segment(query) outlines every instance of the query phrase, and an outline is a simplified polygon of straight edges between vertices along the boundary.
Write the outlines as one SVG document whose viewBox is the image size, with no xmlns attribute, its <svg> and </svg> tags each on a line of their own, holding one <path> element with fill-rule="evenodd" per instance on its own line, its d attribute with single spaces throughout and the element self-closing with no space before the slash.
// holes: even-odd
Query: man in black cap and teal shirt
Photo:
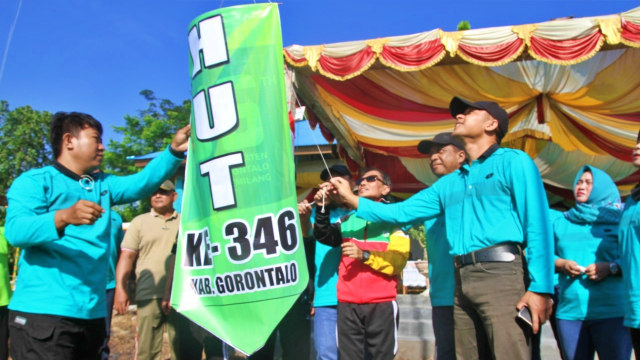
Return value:
<svg viewBox="0 0 640 360">
<path fill-rule="evenodd" d="M 338 360 L 337 327 L 337 292 L 336 287 L 338 280 L 338 267 L 341 257 L 341 249 L 323 244 L 312 239 L 314 259 L 314 266 L 313 283 L 314 287 L 313 306 L 313 333 L 314 345 L 318 360 Z M 320 210 L 305 200 L 298 204 L 301 225 L 304 236 L 312 236 L 312 224 L 315 220 L 315 212 Z M 355 187 L 355 182 L 346 166 L 341 164 L 335 164 L 321 172 L 320 177 L 325 182 L 334 177 L 340 177 L 348 181 L 351 187 Z M 330 222 L 334 223 L 344 216 L 353 212 L 340 204 L 332 203 L 326 197 L 325 202 L 325 211 L 329 213 Z"/>
<path fill-rule="evenodd" d="M 529 156 L 522 151 L 498 147 L 500 142 L 508 130 L 508 115 L 497 103 L 486 101 L 471 102 L 454 96 L 448 108 L 456 121 L 453 133 L 464 145 L 468 161 L 458 170 L 443 177 L 431 186 L 401 203 L 383 204 L 354 196 L 347 185 L 338 179 L 331 180 L 335 193 L 356 210 L 356 215 L 367 220 L 400 224 L 426 221 L 444 213 L 447 238 L 452 247 L 451 255 L 455 256 L 455 277 L 456 281 L 454 309 L 456 348 L 457 359 L 476 359 L 489 349 L 494 359 L 530 359 L 532 331 L 537 333 L 550 314 L 551 306 L 550 295 L 553 291 L 553 239 L 547 211 L 548 205 L 544 188 L 537 168 Z M 532 320 L 532 329 L 516 321 L 517 311 L 526 306 L 530 309 Z"/>
<path fill-rule="evenodd" d="M 446 238 L 444 215 L 440 215 L 424 222 L 426 237 L 426 244 L 429 261 L 428 265 L 429 269 L 428 273 L 430 285 L 429 290 L 430 300 L 432 307 L 432 323 L 435 339 L 437 359 L 455 359 L 454 318 L 453 314 L 455 279 L 453 258 L 450 254 L 451 247 Z M 464 147 L 457 139 L 453 137 L 451 132 L 438 133 L 432 140 L 423 140 L 418 145 L 419 152 L 430 155 L 430 167 L 433 174 L 439 178 L 455 171 L 463 164 L 466 158 Z"/>
</svg>

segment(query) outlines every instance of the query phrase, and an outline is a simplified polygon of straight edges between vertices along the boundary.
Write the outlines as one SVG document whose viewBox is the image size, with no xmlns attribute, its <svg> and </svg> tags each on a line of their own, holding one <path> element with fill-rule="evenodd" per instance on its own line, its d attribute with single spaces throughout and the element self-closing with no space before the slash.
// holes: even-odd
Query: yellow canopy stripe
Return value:
<svg viewBox="0 0 640 360">
<path fill-rule="evenodd" d="M 546 115 L 548 116 L 548 123 L 551 129 L 553 141 L 566 151 L 571 151 L 578 150 L 589 155 L 609 155 L 595 144 L 570 122 L 566 115 L 560 111 L 557 107 L 550 103 L 550 107 L 549 111 Z"/>
<path fill-rule="evenodd" d="M 622 33 L 621 24 L 621 17 L 617 16 L 600 19 L 596 19 L 601 31 L 604 35 L 608 44 L 613 45 L 619 44 L 621 40 L 621 31 Z"/>
<path fill-rule="evenodd" d="M 517 138 L 514 138 L 506 142 L 506 138 L 502 141 L 501 146 L 510 148 L 519 149 L 525 152 L 534 160 L 549 142 L 545 140 L 540 140 L 535 138 L 527 137 L 524 133 L 527 131 L 522 131 Z M 535 134 L 539 136 L 541 134 Z"/>
<path fill-rule="evenodd" d="M 530 40 L 533 33 L 537 26 L 536 24 L 526 24 L 524 25 L 512 26 L 512 31 L 517 34 L 520 39 L 522 39 L 527 46 L 530 46 Z"/>
<path fill-rule="evenodd" d="M 457 53 L 458 45 L 460 41 L 464 35 L 464 31 L 447 32 L 440 30 L 440 36 L 442 44 L 449 53 L 451 57 L 455 57 Z"/>
</svg>

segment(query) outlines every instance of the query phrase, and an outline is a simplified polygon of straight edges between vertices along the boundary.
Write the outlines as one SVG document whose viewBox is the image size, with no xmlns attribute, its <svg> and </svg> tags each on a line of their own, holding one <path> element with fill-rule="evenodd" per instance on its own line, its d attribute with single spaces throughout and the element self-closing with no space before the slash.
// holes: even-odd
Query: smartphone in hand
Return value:
<svg viewBox="0 0 640 360">
<path fill-rule="evenodd" d="M 532 327 L 532 320 L 530 311 L 528 307 L 524 306 L 519 311 L 516 318 L 520 321 L 526 324 L 530 327 Z"/>
</svg>

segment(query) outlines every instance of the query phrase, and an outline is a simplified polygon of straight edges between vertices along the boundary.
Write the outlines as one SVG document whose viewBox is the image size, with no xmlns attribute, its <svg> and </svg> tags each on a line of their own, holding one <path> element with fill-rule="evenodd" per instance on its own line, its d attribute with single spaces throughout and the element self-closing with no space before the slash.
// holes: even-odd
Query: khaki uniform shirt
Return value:
<svg viewBox="0 0 640 360">
<path fill-rule="evenodd" d="M 153 211 L 137 216 L 132 220 L 120 248 L 136 251 L 138 256 L 135 271 L 137 279 L 136 288 L 136 300 L 144 300 L 162 298 L 164 290 L 168 263 L 172 248 L 176 241 L 180 220 L 180 216 L 176 211 L 167 219 Z"/>
</svg>

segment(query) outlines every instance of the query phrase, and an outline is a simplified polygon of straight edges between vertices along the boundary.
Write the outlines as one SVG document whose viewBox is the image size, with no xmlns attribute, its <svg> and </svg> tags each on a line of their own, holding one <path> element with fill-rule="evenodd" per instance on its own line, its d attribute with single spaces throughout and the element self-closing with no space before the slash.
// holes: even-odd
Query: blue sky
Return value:
<svg viewBox="0 0 640 360">
<path fill-rule="evenodd" d="M 11 109 L 28 104 L 37 110 L 60 111 L 82 111 L 92 114 L 105 125 L 105 139 L 120 138 L 112 130 L 112 125 L 123 125 L 125 114 L 135 114 L 146 107 L 146 102 L 138 93 L 144 89 L 153 90 L 158 97 L 170 99 L 177 103 L 189 98 L 187 27 L 194 18 L 203 13 L 225 6 L 253 3 L 249 1 L 159 0 L 54 0 L 38 1 L 0 0 L 0 62 L 0 72 L 0 99 L 9 101 Z M 391 1 L 367 0 L 281 0 L 280 11 L 284 46 L 293 44 L 310 45 L 409 34 L 440 28 L 447 31 L 455 30 L 459 20 L 468 20 L 473 28 L 478 28 L 540 22 L 564 16 L 582 17 L 615 14 L 640 6 L 640 1 L 614 0 L 551 0 L 435 1 L 431 0 Z"/>
</svg>

